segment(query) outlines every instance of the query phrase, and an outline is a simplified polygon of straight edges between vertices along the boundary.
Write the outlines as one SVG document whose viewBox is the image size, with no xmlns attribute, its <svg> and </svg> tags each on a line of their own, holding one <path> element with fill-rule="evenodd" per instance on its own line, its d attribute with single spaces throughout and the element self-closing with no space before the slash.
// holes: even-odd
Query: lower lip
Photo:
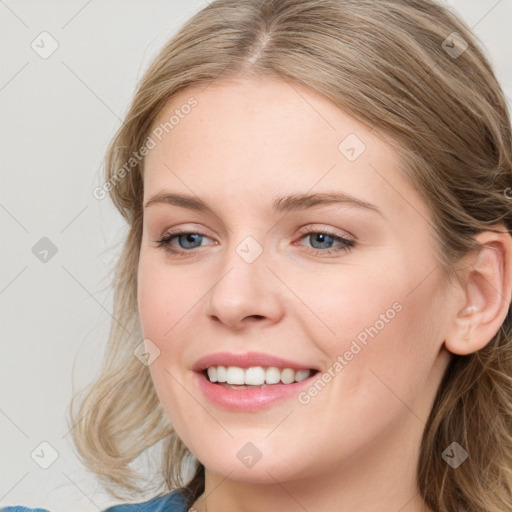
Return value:
<svg viewBox="0 0 512 512">
<path fill-rule="evenodd" d="M 277 384 L 260 387 L 236 389 L 227 388 L 210 382 L 203 373 L 196 373 L 196 377 L 200 388 L 208 400 L 215 405 L 228 410 L 235 411 L 252 411 L 270 407 L 280 401 L 293 397 L 297 397 L 298 393 L 304 388 L 310 385 L 317 375 L 317 373 L 302 381 L 290 384 Z"/>
</svg>

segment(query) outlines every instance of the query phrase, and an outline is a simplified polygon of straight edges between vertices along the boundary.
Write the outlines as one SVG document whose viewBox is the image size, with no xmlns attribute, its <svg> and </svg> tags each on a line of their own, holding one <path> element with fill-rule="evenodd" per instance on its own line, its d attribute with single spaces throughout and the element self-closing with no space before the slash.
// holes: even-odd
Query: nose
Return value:
<svg viewBox="0 0 512 512">
<path fill-rule="evenodd" d="M 233 330 L 239 331 L 254 325 L 265 327 L 278 322 L 283 315 L 284 306 L 283 287 L 275 275 L 275 270 L 270 270 L 267 265 L 269 261 L 264 252 L 252 262 L 248 262 L 234 250 L 230 250 L 223 260 L 222 269 L 205 302 L 207 316 L 215 322 L 219 323 Z"/>
</svg>

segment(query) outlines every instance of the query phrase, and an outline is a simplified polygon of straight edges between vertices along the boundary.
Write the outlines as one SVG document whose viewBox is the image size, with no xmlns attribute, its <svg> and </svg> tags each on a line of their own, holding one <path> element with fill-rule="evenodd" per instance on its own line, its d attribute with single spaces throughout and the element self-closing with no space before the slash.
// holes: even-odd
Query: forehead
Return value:
<svg viewBox="0 0 512 512">
<path fill-rule="evenodd" d="M 237 200 L 230 193 L 244 193 L 246 200 L 258 199 L 268 202 L 269 210 L 274 192 L 290 193 L 337 190 L 355 195 L 379 206 L 384 211 L 392 207 L 398 216 L 411 213 L 411 200 L 424 215 L 428 215 L 420 197 L 405 180 L 399 171 L 399 156 L 390 138 L 370 128 L 342 111 L 326 98 L 298 84 L 278 79 L 265 78 L 230 81 L 186 88 L 173 97 L 154 122 L 151 131 L 159 130 L 160 138 L 152 136 L 156 144 L 145 159 L 144 201 L 162 189 L 194 194 L 204 198 Z"/>
</svg>

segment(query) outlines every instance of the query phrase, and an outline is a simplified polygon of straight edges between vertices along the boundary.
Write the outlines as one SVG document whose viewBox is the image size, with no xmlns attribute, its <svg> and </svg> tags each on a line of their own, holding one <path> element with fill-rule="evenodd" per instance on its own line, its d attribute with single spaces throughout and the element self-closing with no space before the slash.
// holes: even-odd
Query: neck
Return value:
<svg viewBox="0 0 512 512">
<path fill-rule="evenodd" d="M 395 429 L 391 436 L 393 441 L 381 439 L 379 443 L 355 454 L 350 460 L 345 460 L 341 466 L 320 469 L 314 475 L 299 479 L 282 479 L 272 475 L 272 470 L 263 471 L 267 475 L 264 483 L 241 482 L 233 479 L 234 471 L 224 475 L 205 469 L 205 491 L 193 505 L 192 511 L 207 512 L 279 512 L 285 510 L 292 512 L 373 512 L 377 510 L 384 512 L 432 512 L 421 497 L 416 480 L 416 468 L 419 452 L 419 442 L 415 450 L 410 443 L 417 441 L 422 431 L 423 424 L 418 424 L 418 419 L 411 415 L 404 423 L 403 429 Z M 403 436 L 404 432 L 409 432 L 409 436 Z M 416 422 L 415 428 L 410 427 Z"/>
</svg>

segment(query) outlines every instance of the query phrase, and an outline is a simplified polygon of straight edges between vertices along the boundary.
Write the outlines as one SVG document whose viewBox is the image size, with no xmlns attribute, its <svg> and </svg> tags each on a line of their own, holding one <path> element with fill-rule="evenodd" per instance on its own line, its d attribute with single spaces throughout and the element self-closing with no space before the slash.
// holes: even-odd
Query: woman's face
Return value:
<svg viewBox="0 0 512 512">
<path fill-rule="evenodd" d="M 239 481 L 273 483 L 336 472 L 386 458 L 412 473 L 422 433 L 449 355 L 442 345 L 452 298 L 442 295 L 443 276 L 435 258 L 429 211 L 420 197 L 399 174 L 397 152 L 379 135 L 347 115 L 322 97 L 298 85 L 270 79 L 253 79 L 181 90 L 153 125 L 151 149 L 145 161 L 144 205 L 158 194 L 185 194 L 191 201 L 154 201 L 145 207 L 138 277 L 138 300 L 143 333 L 154 355 L 150 370 L 158 396 L 173 427 L 190 450 L 209 469 Z M 208 382 L 202 370 L 207 366 L 234 382 L 295 378 L 301 382 L 243 389 Z M 268 367 L 317 370 L 315 375 L 300 381 L 308 373 L 266 371 Z M 325 194 L 345 195 L 352 200 L 324 201 Z M 224 373 L 218 366 L 237 367 Z M 157 243 L 167 235 L 168 246 Z M 246 372 L 239 368 L 260 367 Z"/>
</svg>

